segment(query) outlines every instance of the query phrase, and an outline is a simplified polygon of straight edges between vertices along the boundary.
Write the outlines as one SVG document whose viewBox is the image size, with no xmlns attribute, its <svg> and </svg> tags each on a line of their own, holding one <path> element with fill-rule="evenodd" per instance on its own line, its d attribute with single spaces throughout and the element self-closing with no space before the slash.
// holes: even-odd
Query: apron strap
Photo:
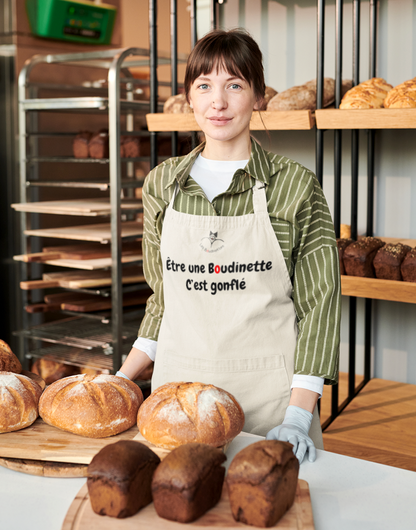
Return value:
<svg viewBox="0 0 416 530">
<path fill-rule="evenodd" d="M 252 189 L 253 191 L 253 204 L 254 214 L 265 213 L 268 215 L 267 203 L 266 190 L 265 184 L 257 179 Z"/>
</svg>

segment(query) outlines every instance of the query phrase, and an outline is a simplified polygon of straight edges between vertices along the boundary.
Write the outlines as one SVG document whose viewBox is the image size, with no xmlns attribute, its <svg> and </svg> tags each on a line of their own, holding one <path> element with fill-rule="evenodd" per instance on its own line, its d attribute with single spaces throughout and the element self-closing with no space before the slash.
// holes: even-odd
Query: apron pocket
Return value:
<svg viewBox="0 0 416 530">
<path fill-rule="evenodd" d="M 290 396 L 290 384 L 291 380 L 287 371 L 284 355 L 276 355 L 264 356 L 259 358 L 210 360 L 184 356 L 171 351 L 165 351 L 163 355 L 163 383 L 184 381 L 189 382 L 199 382 L 207 384 L 212 384 L 229 392 L 237 399 L 244 411 L 246 420 L 243 431 L 264 436 L 272 428 L 281 423 L 288 405 Z"/>
</svg>

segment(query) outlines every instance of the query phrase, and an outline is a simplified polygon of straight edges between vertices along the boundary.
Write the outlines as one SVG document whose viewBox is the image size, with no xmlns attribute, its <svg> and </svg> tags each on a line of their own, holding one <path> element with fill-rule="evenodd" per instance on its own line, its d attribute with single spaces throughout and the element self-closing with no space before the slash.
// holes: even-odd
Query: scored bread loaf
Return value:
<svg viewBox="0 0 416 530">
<path fill-rule="evenodd" d="M 157 446 L 168 449 L 172 449 L 186 443 L 195 442 L 204 443 L 216 447 L 221 447 L 228 443 L 242 430 L 244 423 L 244 412 L 235 398 L 228 392 L 212 385 L 197 383 L 174 382 L 166 384 L 158 388 L 148 397 L 139 410 L 137 421 L 139 429 L 144 438 Z"/>
<path fill-rule="evenodd" d="M 389 92 L 393 87 L 382 78 L 372 78 L 357 85 L 346 92 L 341 101 L 339 108 L 342 109 L 367 109 L 382 108 L 384 100 Z"/>
<path fill-rule="evenodd" d="M 184 114 L 194 113 L 188 102 L 184 93 L 179 94 L 175 95 L 169 97 L 164 104 L 163 111 L 165 113 L 186 113 Z"/>
<path fill-rule="evenodd" d="M 40 376 L 45 382 L 48 385 L 60 379 L 79 373 L 79 369 L 75 366 L 62 363 L 43 357 L 36 360 L 31 367 L 31 371 L 36 374 Z"/>
<path fill-rule="evenodd" d="M 235 456 L 229 467 L 226 480 L 232 514 L 235 520 L 252 526 L 265 527 L 274 526 L 292 505 L 295 498 L 299 468 L 299 462 L 293 452 L 293 447 L 291 443 L 274 440 L 262 440 L 246 447 Z"/>
<path fill-rule="evenodd" d="M 162 518 L 183 523 L 188 523 L 197 519 L 217 504 L 221 497 L 222 490 L 225 473 L 225 469 L 222 465 L 227 458 L 223 451 L 205 444 L 197 443 L 189 443 L 176 448 L 166 456 L 156 470 L 152 482 L 152 491 L 154 506 L 157 514 Z"/>
<path fill-rule="evenodd" d="M 391 90 L 386 97 L 384 101 L 384 108 L 416 108 L 416 77 L 412 79 L 398 85 Z"/>
<path fill-rule="evenodd" d="M 35 421 L 38 416 L 38 404 L 42 391 L 41 387 L 29 377 L 7 371 L 0 371 L 0 433 L 10 432 L 19 430 L 29 426 Z"/>
<path fill-rule="evenodd" d="M 17 373 L 21 373 L 22 369 L 22 365 L 17 357 L 13 352 L 8 344 L 4 341 L 0 339 L 0 371 L 10 372 Z"/>
<path fill-rule="evenodd" d="M 99 376 L 80 374 L 61 379 L 51 384 L 43 393 L 39 403 L 39 414 L 46 423 L 66 431 L 86 437 L 99 438 L 116 435 L 130 428 L 135 424 L 138 410 L 143 401 L 143 396 L 139 387 L 134 383 L 128 380 L 117 376 L 100 374 Z"/>
</svg>

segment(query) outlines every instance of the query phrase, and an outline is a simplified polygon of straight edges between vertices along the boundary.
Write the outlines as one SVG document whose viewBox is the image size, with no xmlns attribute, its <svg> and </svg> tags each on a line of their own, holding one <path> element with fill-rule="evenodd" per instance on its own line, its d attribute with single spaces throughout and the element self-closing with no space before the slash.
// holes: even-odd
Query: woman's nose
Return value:
<svg viewBox="0 0 416 530">
<path fill-rule="evenodd" d="M 224 95 L 221 91 L 214 91 L 213 96 L 212 107 L 217 110 L 219 110 L 223 109 L 227 107 L 227 103 L 226 99 Z"/>
</svg>

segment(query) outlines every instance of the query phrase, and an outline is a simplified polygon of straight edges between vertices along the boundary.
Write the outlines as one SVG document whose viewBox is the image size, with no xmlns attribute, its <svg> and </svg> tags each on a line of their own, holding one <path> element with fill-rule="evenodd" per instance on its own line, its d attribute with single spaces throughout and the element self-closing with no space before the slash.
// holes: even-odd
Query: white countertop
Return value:
<svg viewBox="0 0 416 530">
<path fill-rule="evenodd" d="M 309 483 L 315 527 L 316 530 L 414 530 L 416 526 L 416 473 L 392 467 L 317 450 L 318 457 L 315 463 L 305 462 L 301 464 L 299 477 Z M 67 511 L 75 496 L 86 481 L 82 478 L 50 478 L 27 475 L 0 467 L 0 530 L 60 530 Z M 232 443 L 227 451 L 228 464 L 240 449 L 262 438 L 241 433 Z"/>
</svg>

